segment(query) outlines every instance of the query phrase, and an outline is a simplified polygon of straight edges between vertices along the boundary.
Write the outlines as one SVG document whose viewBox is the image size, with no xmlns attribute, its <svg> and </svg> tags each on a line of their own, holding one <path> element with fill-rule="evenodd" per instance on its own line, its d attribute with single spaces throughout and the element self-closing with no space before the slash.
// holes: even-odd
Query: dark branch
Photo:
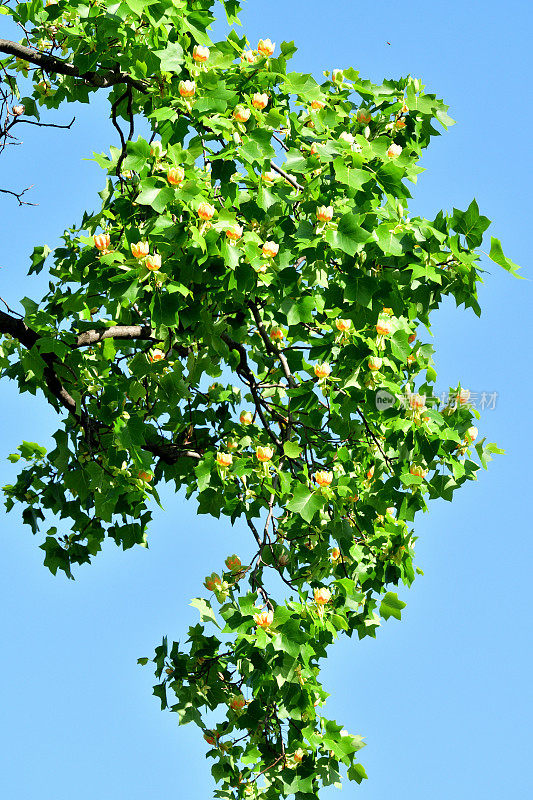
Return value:
<svg viewBox="0 0 533 800">
<path fill-rule="evenodd" d="M 142 92 L 146 92 L 147 84 L 133 78 L 121 70 L 113 71 L 106 70 L 81 73 L 77 67 L 56 57 L 8 40 L 0 39 L 0 52 L 12 55 L 37 66 L 46 72 L 64 75 L 80 79 L 96 87 L 104 88 L 119 84 L 125 84 L 135 88 Z"/>
</svg>

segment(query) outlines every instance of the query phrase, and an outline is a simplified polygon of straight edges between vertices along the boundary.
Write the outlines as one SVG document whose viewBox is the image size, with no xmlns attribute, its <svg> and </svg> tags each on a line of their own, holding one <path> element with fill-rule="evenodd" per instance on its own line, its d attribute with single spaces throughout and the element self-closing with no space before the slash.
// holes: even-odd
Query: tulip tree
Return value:
<svg viewBox="0 0 533 800">
<path fill-rule="evenodd" d="M 358 757 L 363 741 L 320 713 L 327 696 L 320 682 L 320 665 L 337 636 L 374 637 L 383 619 L 400 618 L 404 604 L 394 590 L 415 580 L 413 519 L 433 498 L 449 499 L 498 449 L 479 436 L 466 389 L 452 386 L 447 402 L 436 397 L 432 347 L 418 339 L 446 295 L 479 314 L 476 290 L 481 274 L 479 248 L 489 223 L 474 200 L 465 211 L 441 212 L 432 220 L 407 213 L 422 154 L 440 127 L 452 124 L 446 105 L 412 76 L 375 85 L 351 68 L 325 73 L 322 81 L 289 69 L 294 43 L 250 42 L 238 32 L 239 0 L 222 0 L 231 32 L 221 41 L 212 41 L 212 0 L 34 1 L 0 6 L 21 32 L 21 42 L 2 40 L 0 148 L 17 135 L 23 122 L 53 124 L 53 110 L 72 102 L 92 102 L 97 92 L 107 102 L 117 141 L 95 159 L 104 172 L 97 212 L 87 212 L 52 253 L 43 243 L 34 248 L 28 273 L 39 274 L 48 258 L 49 288 L 42 300 L 22 299 L 23 312 L 0 310 L 1 375 L 16 381 L 21 392 L 42 393 L 61 418 L 52 450 L 25 440 L 9 458 L 23 466 L 14 484 L 4 487 L 7 508 L 20 507 L 23 521 L 40 537 L 46 567 L 72 577 L 75 567 L 96 558 L 106 536 L 125 548 L 146 544 L 159 483 L 182 488 L 201 513 L 246 523 L 255 548 L 250 560 L 228 552 L 225 564 L 205 563 L 208 576 L 193 602 L 201 619 L 177 643 L 164 640 L 155 652 L 156 696 L 181 724 L 195 722 L 204 735 L 219 798 L 316 798 L 321 786 L 367 777 Z M 510 272 L 517 270 L 493 237 L 489 257 Z"/>
</svg>

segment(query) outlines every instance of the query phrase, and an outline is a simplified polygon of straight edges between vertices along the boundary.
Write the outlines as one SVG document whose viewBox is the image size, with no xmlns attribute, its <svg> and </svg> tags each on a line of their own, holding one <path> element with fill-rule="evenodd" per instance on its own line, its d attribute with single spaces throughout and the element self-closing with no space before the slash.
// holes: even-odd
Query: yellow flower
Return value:
<svg viewBox="0 0 533 800">
<path fill-rule="evenodd" d="M 194 81 L 183 80 L 179 82 L 179 87 L 178 87 L 180 95 L 185 98 L 191 97 L 195 95 L 196 90 L 196 86 Z"/>
<path fill-rule="evenodd" d="M 334 210 L 332 206 L 320 206 L 317 210 L 316 214 L 317 218 L 320 222 L 326 222 L 326 223 L 331 221 L 333 217 Z"/>
<path fill-rule="evenodd" d="M 268 57 L 272 55 L 275 49 L 275 44 L 268 38 L 266 39 L 260 39 L 258 43 L 257 50 L 264 56 Z"/>
<path fill-rule="evenodd" d="M 110 238 L 109 234 L 105 233 L 106 234 L 100 234 L 93 236 L 94 246 L 100 251 L 104 253 L 109 249 L 110 245 Z"/>
<path fill-rule="evenodd" d="M 314 367 L 314 371 L 316 376 L 321 379 L 326 378 L 331 374 L 331 367 L 328 363 L 324 362 L 325 363 L 316 364 Z"/>
<path fill-rule="evenodd" d="M 203 220 L 207 221 L 212 219 L 215 213 L 215 209 L 214 206 L 206 202 L 200 202 L 197 212 L 199 217 Z"/>
<path fill-rule="evenodd" d="M 368 361 L 368 365 L 370 370 L 374 371 L 378 371 L 381 367 L 383 362 L 382 363 L 382 358 L 373 356 Z"/>
<path fill-rule="evenodd" d="M 318 606 L 322 606 L 330 602 L 331 598 L 331 593 L 329 589 L 326 588 L 314 589 L 314 601 Z"/>
<path fill-rule="evenodd" d="M 229 240 L 234 242 L 239 240 L 243 234 L 243 230 L 242 226 L 236 224 L 231 228 L 226 230 L 226 235 Z"/>
<path fill-rule="evenodd" d="M 130 244 L 132 255 L 137 259 L 141 259 L 147 256 L 149 252 L 149 247 L 148 243 L 143 241 L 138 241 L 140 242 Z"/>
<path fill-rule="evenodd" d="M 273 612 L 269 610 L 270 611 L 260 611 L 253 615 L 253 619 L 257 626 L 266 629 L 270 627 L 273 621 Z"/>
<path fill-rule="evenodd" d="M 150 255 L 146 258 L 145 266 L 151 271 L 157 271 L 161 268 L 161 264 L 162 260 L 160 254 L 156 254 Z"/>
<path fill-rule="evenodd" d="M 244 106 L 240 105 L 234 109 L 233 116 L 237 121 L 242 123 L 246 122 L 249 118 L 251 113 L 250 109 Z"/>
<path fill-rule="evenodd" d="M 224 468 L 230 467 L 233 461 L 233 457 L 231 454 L 227 453 L 218 452 L 216 458 L 217 464 Z"/>
<path fill-rule="evenodd" d="M 256 449 L 256 456 L 259 461 L 263 463 L 266 463 L 272 459 L 273 455 L 273 449 L 269 446 L 258 446 Z"/>
<path fill-rule="evenodd" d="M 344 319 L 338 318 L 335 322 L 337 329 L 342 332 L 347 332 L 351 327 L 351 320 Z"/>
<path fill-rule="evenodd" d="M 279 250 L 279 245 L 272 241 L 266 241 L 262 247 L 262 254 L 266 257 L 274 258 L 277 254 Z"/>
<path fill-rule="evenodd" d="M 314 473 L 314 479 L 317 484 L 322 487 L 329 487 L 332 482 L 333 478 L 333 473 L 326 471 L 318 471 Z"/>
<path fill-rule="evenodd" d="M 386 336 L 390 334 L 392 330 L 392 325 L 390 321 L 386 320 L 380 320 L 376 325 L 376 330 L 379 335 Z"/>
<path fill-rule="evenodd" d="M 178 166 L 169 169 L 167 173 L 167 179 L 170 184 L 175 186 L 180 185 L 183 181 L 185 176 L 185 172 L 182 166 Z"/>
<path fill-rule="evenodd" d="M 403 148 L 399 145 L 394 143 L 392 143 L 389 147 L 387 151 L 387 156 L 391 159 L 398 157 L 401 153 Z"/>
<path fill-rule="evenodd" d="M 252 104 L 256 109 L 261 110 L 265 109 L 267 107 L 269 100 L 267 93 L 254 93 L 252 100 Z"/>
<path fill-rule="evenodd" d="M 193 49 L 193 59 L 199 63 L 203 63 L 207 61 L 209 57 L 210 53 L 209 48 L 204 46 L 199 45 L 195 45 Z"/>
</svg>

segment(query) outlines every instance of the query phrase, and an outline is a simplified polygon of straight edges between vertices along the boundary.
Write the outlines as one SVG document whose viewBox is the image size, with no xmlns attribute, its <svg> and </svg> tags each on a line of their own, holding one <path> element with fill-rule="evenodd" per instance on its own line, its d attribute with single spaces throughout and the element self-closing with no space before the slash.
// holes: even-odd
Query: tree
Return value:
<svg viewBox="0 0 533 800">
<path fill-rule="evenodd" d="M 381 618 L 400 618 L 403 605 L 393 588 L 414 581 L 412 521 L 429 499 L 451 497 L 498 449 L 479 438 L 466 390 L 454 386 L 444 404 L 435 397 L 431 346 L 417 343 L 417 330 L 447 294 L 479 314 L 475 288 L 480 275 L 477 252 L 489 223 L 475 204 L 431 220 L 407 216 L 409 188 L 420 170 L 417 162 L 436 131 L 432 122 L 451 125 L 446 106 L 412 77 L 375 86 L 351 69 L 326 73 L 324 83 L 286 69 L 295 45 L 261 40 L 255 49 L 233 31 L 222 42 L 213 43 L 207 33 L 213 20 L 211 0 L 142 4 L 131 1 L 118 6 L 104 3 L 1 6 L 25 31 L 22 44 L 3 40 L 3 142 L 24 122 L 40 123 L 40 110 L 106 93 L 120 146 L 97 158 L 107 177 L 99 213 L 86 215 L 55 252 L 49 291 L 39 303 L 23 299 L 24 315 L 0 311 L 2 374 L 17 381 L 21 391 L 42 392 L 63 417 L 51 453 L 28 441 L 10 458 L 27 462 L 14 485 L 5 488 L 8 509 L 18 504 L 33 533 L 44 532 L 45 565 L 67 573 L 96 556 L 106 535 L 124 547 L 146 544 L 151 505 L 161 480 L 187 489 L 201 513 L 245 519 L 258 548 L 249 565 L 234 554 L 204 582 L 210 598 L 196 598 L 201 623 L 189 630 L 187 646 L 165 641 L 156 650 L 157 697 L 184 722 L 196 721 L 209 745 L 219 797 L 315 797 L 321 785 L 340 781 L 341 764 L 358 783 L 366 774 L 355 757 L 363 742 L 319 714 L 326 695 L 319 681 L 320 662 L 339 633 L 375 636 Z M 43 245 L 34 249 L 30 273 L 41 272 L 49 252 Z M 490 258 L 514 273 L 515 269 L 493 237 Z M 223 2 L 230 24 L 237 22 L 238 2 Z M 59 527 L 48 527 L 52 513 L 61 519 Z M 150 132 L 134 139 L 136 124 Z M 283 582 L 288 600 L 275 590 Z"/>
</svg>

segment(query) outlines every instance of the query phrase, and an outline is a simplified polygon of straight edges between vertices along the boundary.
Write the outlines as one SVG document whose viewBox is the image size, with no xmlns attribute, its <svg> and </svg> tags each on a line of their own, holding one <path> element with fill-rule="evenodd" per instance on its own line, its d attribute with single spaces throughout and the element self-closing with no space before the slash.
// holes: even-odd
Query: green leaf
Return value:
<svg viewBox="0 0 533 800">
<path fill-rule="evenodd" d="M 313 518 L 319 509 L 323 507 L 325 503 L 325 499 L 319 491 L 312 491 L 304 484 L 299 484 L 294 492 L 293 496 L 287 505 L 287 509 L 300 514 L 305 521 L 310 523 Z"/>
<path fill-rule="evenodd" d="M 337 230 L 329 229 L 326 233 L 326 239 L 332 246 L 341 250 L 352 257 L 358 252 L 363 249 L 363 245 L 371 239 L 371 233 L 359 226 L 356 222 L 353 214 L 347 213 L 339 221 Z"/>
<path fill-rule="evenodd" d="M 302 452 L 302 448 L 296 442 L 290 441 L 285 442 L 283 447 L 285 455 L 291 459 L 295 459 L 299 457 Z"/>
<path fill-rule="evenodd" d="M 386 620 L 392 616 L 401 621 L 401 611 L 407 605 L 403 601 L 399 600 L 396 593 L 391 592 L 387 592 L 380 604 L 380 613 Z"/>
<path fill-rule="evenodd" d="M 153 51 L 154 55 L 159 58 L 161 66 L 161 70 L 165 72 L 181 72 L 182 65 L 184 60 L 182 47 L 177 42 L 169 45 L 163 50 Z"/>
<path fill-rule="evenodd" d="M 199 610 L 200 614 L 201 621 L 205 622 L 209 621 L 214 623 L 219 629 L 220 627 L 216 619 L 215 614 L 209 602 L 203 598 L 194 598 L 189 605 Z"/>
<path fill-rule="evenodd" d="M 504 255 L 500 240 L 494 237 L 491 237 L 491 246 L 489 256 L 492 261 L 511 273 L 516 277 L 520 279 L 524 279 L 524 276 L 518 274 L 519 266 L 517 265 Z"/>
<path fill-rule="evenodd" d="M 487 217 L 480 215 L 478 205 L 474 198 L 465 213 L 457 209 L 453 208 L 453 216 L 450 221 L 450 226 L 457 232 L 465 236 L 468 247 L 472 248 L 481 245 L 484 231 L 489 227 L 490 221 Z"/>
</svg>

